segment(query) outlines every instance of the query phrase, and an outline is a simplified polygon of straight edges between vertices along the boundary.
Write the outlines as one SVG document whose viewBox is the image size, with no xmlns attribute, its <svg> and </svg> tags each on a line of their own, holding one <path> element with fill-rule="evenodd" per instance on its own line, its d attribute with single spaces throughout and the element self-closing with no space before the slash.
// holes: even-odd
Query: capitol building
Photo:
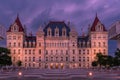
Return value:
<svg viewBox="0 0 120 80">
<path fill-rule="evenodd" d="M 17 61 L 19 61 L 19 59 L 22 63 L 22 67 L 33 68 L 40 68 L 45 69 L 43 68 L 52 69 L 56 69 L 75 68 L 90 68 L 92 67 L 91 64 L 96 58 L 96 54 L 100 52 L 104 55 L 108 55 L 108 32 L 105 27 L 101 22 L 97 16 L 97 14 L 95 18 L 93 21 L 92 25 L 90 26 L 86 35 L 78 35 L 78 32 L 73 28 L 76 26 L 72 26 L 71 23 L 66 23 L 63 21 L 51 21 L 49 22 L 45 25 L 38 28 L 38 31 L 37 31 L 35 36 L 31 34 L 32 35 L 27 35 L 26 30 L 26 29 L 22 24 L 18 15 L 17 17 L 13 23 L 9 28 L 7 31 L 7 48 L 9 48 L 11 52 L 12 62 L 14 66 L 17 66 Z"/>
</svg>

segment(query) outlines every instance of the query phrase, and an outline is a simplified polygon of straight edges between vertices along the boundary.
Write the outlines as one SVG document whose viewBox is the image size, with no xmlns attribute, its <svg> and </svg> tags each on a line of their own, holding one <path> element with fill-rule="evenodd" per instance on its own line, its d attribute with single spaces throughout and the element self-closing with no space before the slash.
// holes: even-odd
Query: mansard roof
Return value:
<svg viewBox="0 0 120 80">
<path fill-rule="evenodd" d="M 88 42 L 89 40 L 89 36 L 78 36 L 78 42 Z"/>
<path fill-rule="evenodd" d="M 11 32 L 12 31 L 12 27 L 15 23 L 18 27 L 18 31 L 20 32 L 24 32 L 24 29 L 19 18 L 19 16 L 17 16 L 17 17 L 12 25 L 10 26 L 8 31 L 6 32 Z"/>
<path fill-rule="evenodd" d="M 47 35 L 47 29 L 50 28 L 52 32 L 52 36 L 56 35 L 55 34 L 55 29 L 58 28 L 59 30 L 59 36 L 62 36 L 62 29 L 65 28 L 66 29 L 66 33 L 68 37 L 69 35 L 70 29 L 68 25 L 66 25 L 64 21 L 50 21 L 45 27 L 43 30 L 44 30 L 45 34 L 46 37 Z"/>
<path fill-rule="evenodd" d="M 26 42 L 36 42 L 36 36 L 26 36 L 25 39 Z"/>
<path fill-rule="evenodd" d="M 97 16 L 96 14 L 96 16 L 93 23 L 91 28 L 90 31 L 97 31 L 95 30 L 96 28 L 98 23 L 100 22 L 101 23 L 103 27 L 103 31 L 107 31 L 104 25 L 102 24 Z"/>
</svg>

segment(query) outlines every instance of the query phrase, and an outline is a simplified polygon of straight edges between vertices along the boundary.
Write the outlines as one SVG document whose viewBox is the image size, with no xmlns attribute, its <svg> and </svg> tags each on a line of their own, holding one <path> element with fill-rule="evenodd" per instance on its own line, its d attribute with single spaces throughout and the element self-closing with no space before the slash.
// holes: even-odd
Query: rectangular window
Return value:
<svg viewBox="0 0 120 80">
<path fill-rule="evenodd" d="M 85 49 L 83 49 L 83 54 L 85 54 Z"/>
<path fill-rule="evenodd" d="M 39 61 L 41 61 L 41 55 L 39 58 Z"/>
<path fill-rule="evenodd" d="M 33 57 L 33 61 L 35 61 L 35 57 Z"/>
<path fill-rule="evenodd" d="M 31 54 L 31 50 L 29 50 L 29 54 Z"/>
<path fill-rule="evenodd" d="M 20 43 L 18 43 L 18 47 L 20 47 Z"/>
<path fill-rule="evenodd" d="M 87 54 L 89 55 L 89 50 L 87 50 Z"/>
<path fill-rule="evenodd" d="M 75 50 L 73 50 L 73 54 L 75 54 Z"/>
<path fill-rule="evenodd" d="M 41 47 L 41 43 L 39 43 L 39 47 Z"/>
<path fill-rule="evenodd" d="M 39 49 L 39 54 L 41 54 L 41 49 Z"/>
<path fill-rule="evenodd" d="M 27 54 L 27 50 L 25 50 L 25 54 Z"/>
</svg>

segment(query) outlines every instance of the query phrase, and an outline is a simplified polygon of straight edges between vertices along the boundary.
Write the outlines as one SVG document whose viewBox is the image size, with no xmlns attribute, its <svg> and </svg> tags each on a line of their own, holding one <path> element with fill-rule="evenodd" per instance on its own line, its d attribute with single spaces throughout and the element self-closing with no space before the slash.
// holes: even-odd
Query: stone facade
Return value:
<svg viewBox="0 0 120 80">
<path fill-rule="evenodd" d="M 86 35 L 79 36 L 77 32 L 75 30 L 71 25 L 61 21 L 50 21 L 47 25 L 40 27 L 36 34 L 36 36 L 33 36 L 32 34 L 28 36 L 26 33 L 26 29 L 24 28 L 23 27 L 20 21 L 18 15 L 15 21 L 9 28 L 7 32 L 7 46 L 11 51 L 12 61 L 14 66 L 18 65 L 15 63 L 20 60 L 21 62 L 22 60 L 22 65 L 23 67 L 40 68 L 45 68 L 54 69 L 61 68 L 59 69 L 68 68 L 90 68 L 91 66 L 91 62 L 94 60 L 97 53 L 100 52 L 105 55 L 109 54 L 108 53 L 108 33 L 104 26 L 99 20 L 97 16 L 96 16 L 92 26 L 89 27 L 88 34 Z"/>
</svg>

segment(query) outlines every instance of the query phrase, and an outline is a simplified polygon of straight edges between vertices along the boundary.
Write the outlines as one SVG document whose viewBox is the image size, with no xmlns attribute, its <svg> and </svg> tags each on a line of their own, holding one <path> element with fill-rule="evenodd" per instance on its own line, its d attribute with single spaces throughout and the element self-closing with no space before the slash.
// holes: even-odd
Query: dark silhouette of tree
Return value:
<svg viewBox="0 0 120 80">
<path fill-rule="evenodd" d="M 11 57 L 10 56 L 10 50 L 6 48 L 0 47 L 0 66 L 12 65 Z"/>
<path fill-rule="evenodd" d="M 18 68 L 19 67 L 22 66 L 22 61 L 18 60 L 17 63 Z"/>
<path fill-rule="evenodd" d="M 115 53 L 114 62 L 114 66 L 120 66 L 120 49 L 117 48 L 116 52 Z"/>
<path fill-rule="evenodd" d="M 97 67 L 98 65 L 97 61 L 93 61 L 92 64 L 93 67 Z"/>
</svg>

